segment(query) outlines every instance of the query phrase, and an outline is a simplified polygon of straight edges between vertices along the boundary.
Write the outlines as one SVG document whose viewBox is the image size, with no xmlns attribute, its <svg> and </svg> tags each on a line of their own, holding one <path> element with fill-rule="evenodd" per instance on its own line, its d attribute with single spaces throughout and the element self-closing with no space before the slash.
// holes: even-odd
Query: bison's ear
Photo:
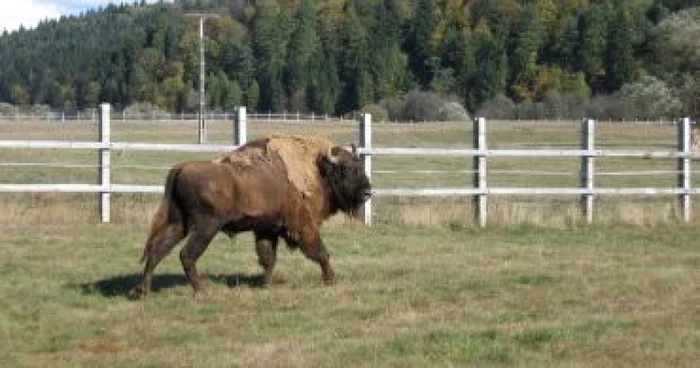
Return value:
<svg viewBox="0 0 700 368">
<path fill-rule="evenodd" d="M 352 154 L 355 156 L 358 156 L 358 152 L 357 147 L 355 144 L 356 143 L 351 143 Z"/>
</svg>

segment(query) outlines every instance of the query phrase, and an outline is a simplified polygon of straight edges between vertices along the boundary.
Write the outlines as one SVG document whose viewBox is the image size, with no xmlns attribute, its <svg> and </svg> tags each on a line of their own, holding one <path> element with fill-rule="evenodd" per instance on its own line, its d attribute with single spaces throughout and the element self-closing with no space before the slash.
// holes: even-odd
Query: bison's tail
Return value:
<svg viewBox="0 0 700 368">
<path fill-rule="evenodd" d="M 182 221 L 182 217 L 181 212 L 174 200 L 173 195 L 173 188 L 177 177 L 180 171 L 179 165 L 169 170 L 164 188 L 164 193 L 160 200 L 156 211 L 152 219 L 150 232 L 140 262 L 143 263 L 146 259 L 154 242 L 154 238 L 159 234 L 170 224 L 178 221 Z"/>
</svg>

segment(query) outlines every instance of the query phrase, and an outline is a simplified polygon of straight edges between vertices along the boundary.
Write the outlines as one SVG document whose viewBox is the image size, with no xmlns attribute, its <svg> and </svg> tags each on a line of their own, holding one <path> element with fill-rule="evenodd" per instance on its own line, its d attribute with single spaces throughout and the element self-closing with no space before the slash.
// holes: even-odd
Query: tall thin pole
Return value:
<svg viewBox="0 0 700 368">
<path fill-rule="evenodd" d="M 595 167 L 595 158 L 592 153 L 595 147 L 595 120 L 586 118 L 582 121 L 581 144 L 581 150 L 586 151 L 581 156 L 581 187 L 583 191 L 581 198 L 581 205 L 583 216 L 587 225 L 593 224 L 593 214 L 594 210 L 593 203 L 594 197 L 593 193 L 594 189 Z"/>
<path fill-rule="evenodd" d="M 688 156 L 691 152 L 691 138 L 690 140 L 691 123 L 690 118 L 686 117 L 679 120 L 677 124 L 678 130 L 678 151 L 685 154 L 683 157 L 678 158 L 677 162 L 678 168 L 678 186 L 680 190 L 679 198 L 679 213 L 684 223 L 690 223 L 691 207 L 691 199 L 690 195 L 691 187 L 691 158 Z"/>
<path fill-rule="evenodd" d="M 200 59 L 200 81 L 199 85 L 200 89 L 199 94 L 199 117 L 198 121 L 199 141 L 200 144 L 206 142 L 206 126 L 204 117 L 205 111 L 205 64 L 204 41 L 204 15 L 199 15 L 199 37 Z"/>
<path fill-rule="evenodd" d="M 238 109 L 235 120 L 234 139 L 234 145 L 238 146 L 242 145 L 246 143 L 247 137 L 246 106 L 239 106 Z"/>
<path fill-rule="evenodd" d="M 100 110 L 98 130 L 98 138 L 100 143 L 105 145 L 99 149 L 98 163 L 99 169 L 98 180 L 101 187 L 99 198 L 98 210 L 100 215 L 100 221 L 103 223 L 110 223 L 111 191 L 111 152 L 109 146 L 111 142 L 111 136 L 110 117 L 111 105 L 107 103 L 100 104 Z"/>
<path fill-rule="evenodd" d="M 360 155 L 363 162 L 365 173 L 371 181 L 372 167 L 372 158 L 371 154 L 372 142 L 372 118 L 370 113 L 361 114 L 360 120 L 359 143 L 363 151 Z M 370 197 L 364 204 L 363 211 L 364 222 L 367 226 L 372 224 L 372 201 Z"/>
<path fill-rule="evenodd" d="M 474 177 L 473 175 L 474 188 L 480 191 L 474 198 L 474 206 L 475 216 L 481 228 L 485 227 L 487 223 L 487 163 L 485 150 L 487 149 L 486 134 L 486 120 L 482 117 L 474 119 L 473 145 L 476 150 L 481 151 L 477 155 L 473 156 L 473 163 Z"/>
<path fill-rule="evenodd" d="M 189 17 L 197 17 L 199 20 L 199 57 L 200 65 L 199 88 L 199 103 L 198 126 L 198 140 L 200 144 L 207 142 L 207 133 L 205 115 L 206 102 L 205 101 L 205 55 L 204 32 L 204 23 L 206 18 L 217 17 L 217 14 L 201 13 L 191 13 L 185 15 Z"/>
</svg>

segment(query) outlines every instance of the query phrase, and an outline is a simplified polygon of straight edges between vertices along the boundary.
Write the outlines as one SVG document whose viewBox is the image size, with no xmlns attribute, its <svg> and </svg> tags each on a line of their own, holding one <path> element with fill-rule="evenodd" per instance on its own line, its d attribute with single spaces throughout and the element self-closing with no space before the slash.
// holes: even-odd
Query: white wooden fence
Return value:
<svg viewBox="0 0 700 368">
<path fill-rule="evenodd" d="M 487 198 L 491 195 L 579 195 L 581 199 L 581 210 L 588 224 L 592 223 L 594 210 L 593 198 L 598 195 L 641 195 L 645 196 L 676 195 L 679 201 L 679 214 L 685 222 L 689 222 L 691 214 L 691 194 L 700 194 L 700 188 L 691 188 L 691 159 L 700 157 L 698 153 L 692 152 L 690 143 L 691 123 L 689 118 L 680 119 L 676 122 L 678 138 L 678 149 L 674 151 L 644 150 L 595 149 L 594 143 L 595 131 L 595 119 L 584 119 L 582 123 L 581 150 L 554 150 L 550 149 L 534 150 L 501 149 L 493 150 L 487 148 L 486 139 L 486 125 L 484 117 L 474 120 L 474 149 L 406 148 L 376 148 L 359 151 L 366 155 L 375 155 L 466 156 L 473 157 L 474 176 L 472 188 L 395 189 L 377 189 L 377 194 L 383 196 L 474 196 L 475 217 L 482 228 L 486 225 L 487 213 Z M 579 157 L 581 161 L 580 188 L 531 188 L 488 187 L 487 182 L 487 160 L 491 157 Z M 624 188 L 607 188 L 594 186 L 595 170 L 595 157 L 664 158 L 675 158 L 677 162 L 678 185 L 673 188 L 652 188 L 646 187 Z"/>
<path fill-rule="evenodd" d="M 690 149 L 690 118 L 678 119 L 678 149 L 674 151 L 642 150 L 597 150 L 594 145 L 595 120 L 585 118 L 582 123 L 581 149 L 561 150 L 543 149 L 539 150 L 487 149 L 485 118 L 474 119 L 474 145 L 472 149 L 414 148 L 376 148 L 372 146 L 372 122 L 370 114 L 360 117 L 358 133 L 359 153 L 363 159 L 367 176 L 372 176 L 372 157 L 385 155 L 404 156 L 437 156 L 472 157 L 474 173 L 472 187 L 411 189 L 401 188 L 374 188 L 374 196 L 472 196 L 474 200 L 475 217 L 481 226 L 485 226 L 487 217 L 487 198 L 492 195 L 577 195 L 581 197 L 581 209 L 588 224 L 593 223 L 594 197 L 598 195 L 677 195 L 679 202 L 679 214 L 685 222 L 690 221 L 691 209 L 690 203 L 691 195 L 700 193 L 700 188 L 691 188 L 691 158 L 700 157 Z M 163 185 L 128 185 L 113 183 L 111 179 L 111 150 L 179 151 L 186 152 L 218 152 L 229 151 L 246 142 L 246 110 L 244 106 L 237 110 L 232 145 L 211 144 L 173 144 L 122 142 L 112 142 L 110 132 L 110 104 L 101 104 L 99 118 L 99 133 L 98 142 L 14 140 L 0 140 L 0 148 L 82 149 L 98 151 L 98 184 L 18 184 L 0 183 L 0 192 L 39 192 L 98 193 L 100 221 L 110 222 L 110 193 L 163 193 Z M 487 165 L 489 157 L 578 157 L 581 161 L 581 186 L 574 188 L 516 188 L 488 186 Z M 603 188 L 594 186 L 596 157 L 673 158 L 677 160 L 678 186 L 671 188 Z M 372 221 L 372 200 L 365 203 L 364 220 L 369 225 Z"/>
</svg>

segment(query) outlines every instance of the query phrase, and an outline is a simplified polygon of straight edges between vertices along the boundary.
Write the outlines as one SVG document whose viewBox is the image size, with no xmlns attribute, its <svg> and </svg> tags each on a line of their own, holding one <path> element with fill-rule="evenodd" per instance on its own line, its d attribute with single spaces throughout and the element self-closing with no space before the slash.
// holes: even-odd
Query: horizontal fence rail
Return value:
<svg viewBox="0 0 700 368">
<path fill-rule="evenodd" d="M 357 150 L 360 154 L 377 155 L 412 156 L 438 156 L 461 157 L 486 156 L 489 157 L 580 157 L 584 156 L 593 157 L 643 158 L 700 158 L 700 152 L 653 151 L 649 150 L 579 150 L 572 149 L 568 150 L 558 149 L 554 150 L 548 149 L 534 149 L 530 150 L 514 149 L 492 149 L 488 150 L 466 149 L 417 148 L 377 148 L 369 150 L 361 148 Z"/>
<path fill-rule="evenodd" d="M 422 148 L 372 147 L 372 115 L 366 114 L 359 118 L 357 151 L 364 163 L 365 170 L 370 178 L 375 174 L 405 173 L 422 174 L 460 173 L 473 176 L 472 187 L 440 188 L 374 188 L 374 194 L 378 197 L 414 196 L 428 197 L 471 196 L 474 200 L 475 219 L 482 226 L 486 226 L 488 197 L 494 195 L 572 195 L 581 197 L 581 210 L 587 223 L 593 222 L 593 199 L 599 195 L 636 195 L 647 196 L 670 195 L 678 196 L 680 217 L 688 223 L 690 217 L 690 196 L 700 194 L 700 188 L 690 188 L 691 160 L 700 158 L 700 152 L 692 151 L 690 145 L 690 118 L 677 119 L 678 149 L 674 151 L 666 150 L 594 149 L 595 120 L 584 119 L 582 123 L 580 149 L 488 149 L 486 139 L 486 122 L 484 118 L 475 119 L 473 148 Z M 78 165 L 47 163 L 42 166 L 68 168 L 98 168 L 98 184 L 22 184 L 0 183 L 0 192 L 19 193 L 97 193 L 99 197 L 99 213 L 101 222 L 110 222 L 110 193 L 163 193 L 163 185 L 130 185 L 113 183 L 111 176 L 111 154 L 112 150 L 195 152 L 224 152 L 233 150 L 246 142 L 247 136 L 246 120 L 251 116 L 242 106 L 235 114 L 230 114 L 234 120 L 233 144 L 178 144 L 135 142 L 112 142 L 110 132 L 110 121 L 113 115 L 108 104 L 101 104 L 99 112 L 98 142 L 48 140 L 0 140 L 0 149 L 67 149 L 94 150 L 99 152 L 97 165 Z M 471 157 L 473 166 L 471 170 L 372 170 L 372 159 L 376 156 L 408 156 Z M 488 159 L 493 157 L 561 157 L 580 158 L 580 172 L 545 171 L 487 170 Z M 517 173 L 521 175 L 546 175 L 579 176 L 581 183 L 580 187 L 556 188 L 513 188 L 488 186 L 488 172 L 493 173 Z M 595 159 L 601 157 L 664 159 L 676 159 L 677 170 L 595 172 Z M 671 188 L 608 188 L 595 186 L 595 176 L 676 175 L 678 186 Z M 372 222 L 372 200 L 365 203 L 364 220 L 368 225 Z M 1 167 L 41 166 L 35 163 L 0 162 Z M 165 169 L 167 168 L 143 165 L 130 165 L 144 169 Z"/>
<path fill-rule="evenodd" d="M 465 188 L 428 188 L 404 189 L 400 188 L 384 189 L 377 189 L 372 192 L 379 196 L 426 196 L 439 197 L 443 196 L 476 195 L 585 195 L 649 195 L 647 196 L 662 195 L 700 194 L 700 189 L 697 188 L 688 190 L 684 189 L 664 188 L 596 188 L 591 190 L 576 188 L 507 188 L 502 188 L 481 189 Z"/>
<path fill-rule="evenodd" d="M 177 144 L 157 143 L 135 142 L 108 142 L 102 143 L 98 142 L 60 141 L 49 140 L 43 141 L 21 140 L 6 140 L 0 142 L 0 148 L 55 149 L 110 149 L 123 150 L 146 151 L 161 151 L 184 152 L 223 152 L 229 150 L 235 149 L 238 145 L 216 144 Z"/>
<path fill-rule="evenodd" d="M 0 123 L 18 121 L 39 121 L 51 123 L 94 123 L 101 111 L 79 112 L 71 113 L 50 111 L 32 113 L 20 112 L 9 114 L 0 113 Z M 278 113 L 266 113 L 255 112 L 246 114 L 249 121 L 266 121 L 278 123 L 292 122 L 297 123 L 354 122 L 353 118 L 335 117 L 324 114 L 294 112 Z M 122 111 L 110 113 L 110 120 L 117 121 L 146 123 L 174 121 L 196 121 L 199 117 L 199 112 L 188 113 L 142 112 L 132 112 Z M 234 112 L 208 112 L 204 114 L 205 120 L 213 121 L 230 120 L 234 119 L 240 108 Z"/>
</svg>

